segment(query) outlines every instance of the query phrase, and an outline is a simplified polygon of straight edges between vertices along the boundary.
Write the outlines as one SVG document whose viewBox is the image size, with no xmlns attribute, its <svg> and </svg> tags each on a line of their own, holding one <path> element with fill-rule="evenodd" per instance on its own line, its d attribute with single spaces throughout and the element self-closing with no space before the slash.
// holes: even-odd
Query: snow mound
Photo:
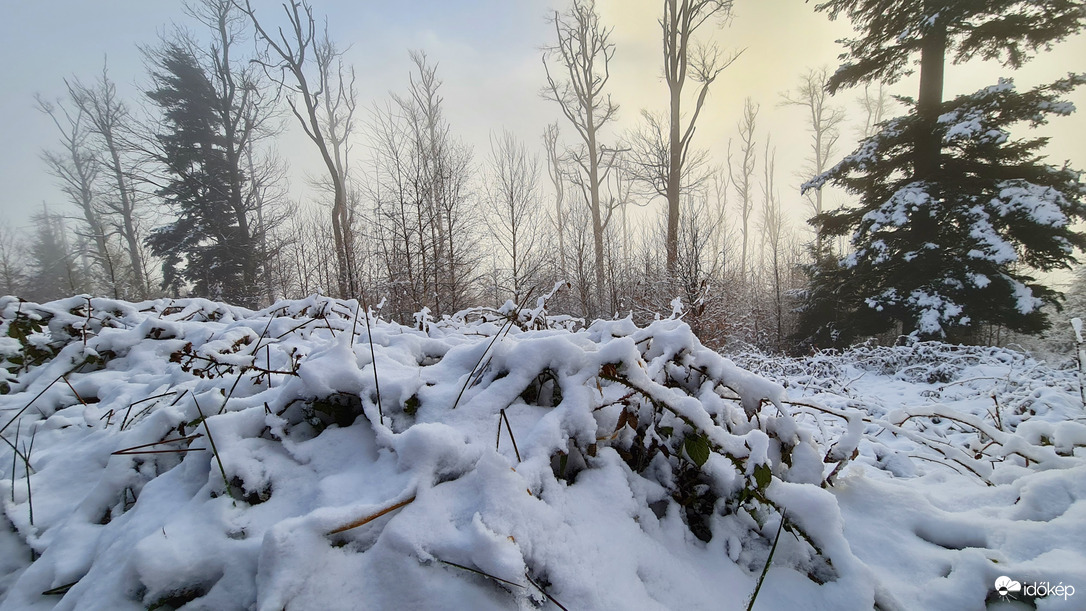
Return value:
<svg viewBox="0 0 1086 611">
<path fill-rule="evenodd" d="M 823 357 L 814 375 L 763 357 L 741 366 L 703 347 L 678 315 L 640 328 L 627 318 L 590 324 L 547 314 L 545 298 L 534 308 L 475 309 L 438 321 L 421 312 L 412 327 L 386 322 L 353 301 L 316 296 L 252 311 L 198 299 L 133 302 L 77 297 L 41 305 L 0 298 L 0 431 L 4 525 L 0 525 L 0 609 L 657 609 L 743 607 L 772 556 L 758 608 L 958 608 L 981 605 L 999 575 L 1086 584 L 1086 487 L 1086 425 L 1071 420 L 1077 389 L 1029 385 L 1029 396 L 988 418 L 975 404 L 976 382 L 956 384 L 937 376 L 871 372 L 871 401 L 840 380 L 854 373 L 848 359 Z M 1002 371 L 1022 364 L 1001 354 L 966 359 L 963 366 Z M 942 402 L 931 401 L 916 388 L 944 383 Z"/>
</svg>

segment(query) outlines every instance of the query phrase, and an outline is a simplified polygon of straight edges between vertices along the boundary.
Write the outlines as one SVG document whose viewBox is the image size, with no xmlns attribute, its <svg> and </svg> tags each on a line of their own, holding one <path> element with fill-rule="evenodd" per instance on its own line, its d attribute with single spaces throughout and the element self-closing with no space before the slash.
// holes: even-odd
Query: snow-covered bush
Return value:
<svg viewBox="0 0 1086 611">
<path fill-rule="evenodd" d="M 421 312 L 414 327 L 385 322 L 353 302 L 315 296 L 254 311 L 196 299 L 133 303 L 80 297 L 44 304 L 0 300 L 8 390 L 0 399 L 0 469 L 5 525 L 0 527 L 0 604 L 1 608 L 421 608 L 703 608 L 723 599 L 742 605 L 772 553 L 773 568 L 757 600 L 760 607 L 797 607 L 816 598 L 833 608 L 897 607 L 915 591 L 889 586 L 873 560 L 860 560 L 870 540 L 850 540 L 848 491 L 862 486 L 849 465 L 869 466 L 893 479 L 922 479 L 917 460 L 936 461 L 989 486 L 1020 485 L 1029 469 L 1081 470 L 1085 425 L 1054 421 L 1066 389 L 1049 387 L 1011 352 L 977 353 L 933 344 L 905 353 L 864 348 L 847 358 L 825 355 L 803 362 L 745 356 L 746 369 L 702 346 L 686 324 L 675 317 L 639 327 L 627 319 L 591 323 L 549 314 L 542 299 L 535 308 L 474 309 L 438 321 Z M 979 369 L 999 366 L 1024 372 L 1002 383 L 1003 410 L 958 412 L 945 405 L 892 405 L 858 390 L 863 375 L 926 388 L 927 397 L 948 401 L 975 388 Z M 941 374 L 921 371 L 933 361 L 954 364 Z"/>
</svg>

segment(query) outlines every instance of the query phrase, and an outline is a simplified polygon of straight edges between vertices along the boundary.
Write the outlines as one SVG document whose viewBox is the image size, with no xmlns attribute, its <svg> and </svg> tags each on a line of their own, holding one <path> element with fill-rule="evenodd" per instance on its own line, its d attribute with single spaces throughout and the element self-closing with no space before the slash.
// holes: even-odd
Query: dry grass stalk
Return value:
<svg viewBox="0 0 1086 611">
<path fill-rule="evenodd" d="M 337 534 L 366 524 L 378 518 L 407 505 L 414 501 L 417 497 L 413 496 L 408 499 L 390 506 L 372 514 L 346 524 L 327 533 L 328 535 Z"/>
</svg>

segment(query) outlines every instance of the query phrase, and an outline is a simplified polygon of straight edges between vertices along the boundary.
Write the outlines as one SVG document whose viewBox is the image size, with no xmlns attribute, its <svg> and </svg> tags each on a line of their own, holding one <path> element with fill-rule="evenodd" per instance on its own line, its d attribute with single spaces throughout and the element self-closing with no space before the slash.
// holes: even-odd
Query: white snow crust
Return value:
<svg viewBox="0 0 1086 611">
<path fill-rule="evenodd" d="M 385 321 L 356 303 L 315 296 L 254 312 L 200 299 L 127 302 L 80 297 L 39 305 L 0 298 L 0 351 L 8 392 L 0 397 L 0 476 L 4 521 L 0 526 L 0 609 L 556 609 L 742 609 L 774 549 L 756 609 L 974 609 L 992 601 L 997 577 L 1076 585 L 1086 597 L 1086 432 L 1074 372 L 1055 371 L 1012 351 L 928 344 L 790 359 L 750 354 L 730 360 L 701 346 L 675 307 L 673 317 L 640 328 L 628 319 L 590 323 L 548 314 L 544 299 L 531 309 L 475 310 L 437 320 L 422 312 L 413 328 Z M 33 363 L 23 359 L 30 343 L 53 353 Z M 1038 609 L 1064 609 L 1066 600 L 1035 599 Z"/>
</svg>

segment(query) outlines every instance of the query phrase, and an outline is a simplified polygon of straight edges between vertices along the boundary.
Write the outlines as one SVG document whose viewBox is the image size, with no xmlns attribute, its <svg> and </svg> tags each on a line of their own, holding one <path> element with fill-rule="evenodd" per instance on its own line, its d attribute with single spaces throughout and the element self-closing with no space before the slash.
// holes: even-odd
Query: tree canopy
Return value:
<svg viewBox="0 0 1086 611">
<path fill-rule="evenodd" d="M 1040 153 L 1046 138 L 1011 138 L 1012 125 L 1043 125 L 1051 115 L 1068 115 L 1075 108 L 1061 97 L 1086 80 L 1086 76 L 1073 74 L 1054 83 L 1019 93 L 1010 79 L 949 101 L 942 101 L 943 64 L 948 51 L 956 62 L 976 56 L 1000 60 L 1011 69 L 1019 66 L 1035 51 L 1067 36 L 1082 27 L 1084 15 L 1081 2 L 935 1 L 916 2 L 843 0 L 818 5 L 833 17 L 843 13 L 851 18 L 862 36 L 845 41 L 844 63 L 826 84 L 829 90 L 872 80 L 892 82 L 910 70 L 912 58 L 920 54 L 920 91 L 918 99 L 901 98 L 911 109 L 908 115 L 887 121 L 843 161 L 805 185 L 810 190 L 832 182 L 859 196 L 859 205 L 821 214 L 812 221 L 828 235 L 851 235 L 852 252 L 839 262 L 842 272 L 817 276 L 837 283 L 832 293 L 847 297 L 856 316 L 846 337 L 885 330 L 898 321 L 904 333 L 926 338 L 964 339 L 985 322 L 1032 334 L 1048 326 L 1041 304 L 1058 302 L 1059 294 L 1036 280 L 1034 272 L 1070 267 L 1075 249 L 1086 248 L 1086 236 L 1072 228 L 1075 221 L 1086 217 L 1085 188 L 1076 169 L 1049 165 Z"/>
</svg>

